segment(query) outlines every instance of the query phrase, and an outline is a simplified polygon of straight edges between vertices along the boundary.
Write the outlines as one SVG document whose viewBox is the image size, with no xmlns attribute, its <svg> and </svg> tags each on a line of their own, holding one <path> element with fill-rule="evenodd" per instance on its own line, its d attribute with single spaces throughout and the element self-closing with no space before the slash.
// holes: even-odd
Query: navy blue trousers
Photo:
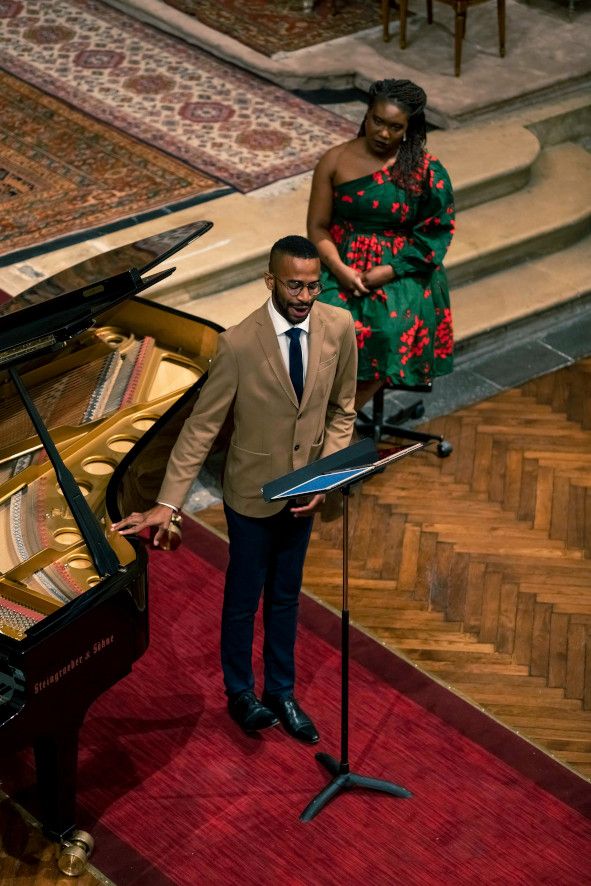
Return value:
<svg viewBox="0 0 591 886">
<path fill-rule="evenodd" d="M 311 532 L 313 517 L 293 518 L 288 505 L 276 515 L 260 518 L 241 515 L 224 503 L 229 539 L 229 563 L 226 575 L 222 616 L 221 650 L 222 666 L 226 691 L 229 696 L 255 688 L 252 664 L 252 650 L 255 618 L 263 592 L 264 660 L 264 690 L 279 697 L 290 694 L 293 690 L 295 678 L 294 650 L 295 646 L 299 595 L 306 552 Z"/>
</svg>

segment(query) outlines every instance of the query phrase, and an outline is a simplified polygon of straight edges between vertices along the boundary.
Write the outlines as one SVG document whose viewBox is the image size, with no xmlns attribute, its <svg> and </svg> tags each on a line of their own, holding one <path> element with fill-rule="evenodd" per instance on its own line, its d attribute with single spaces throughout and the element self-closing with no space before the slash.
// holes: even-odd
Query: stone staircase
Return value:
<svg viewBox="0 0 591 886">
<path fill-rule="evenodd" d="M 565 309 L 572 314 L 583 309 L 590 291 L 591 227 L 591 154 L 585 147 L 591 135 L 591 98 L 581 93 L 550 103 L 541 103 L 517 112 L 500 113 L 496 119 L 455 129 L 433 131 L 429 136 L 428 149 L 442 159 L 452 175 L 458 208 L 457 233 L 447 258 L 458 355 L 485 340 L 495 348 L 495 335 L 524 323 L 526 339 L 531 321 L 552 323 L 555 313 Z M 0 287 L 15 295 L 36 280 L 130 242 L 204 218 L 214 221 L 214 229 L 174 258 L 176 273 L 147 293 L 161 302 L 227 326 L 235 324 L 265 300 L 267 292 L 261 280 L 271 243 L 287 233 L 304 233 L 311 172 L 244 194 L 236 193 L 54 252 L 1 270 Z"/>
<path fill-rule="evenodd" d="M 461 129 L 431 132 L 428 149 L 440 157 L 450 171 L 457 199 L 458 213 L 457 233 L 447 258 L 457 340 L 464 348 L 471 339 L 568 304 L 581 306 L 591 290 L 589 270 L 591 257 L 591 155 L 580 142 L 591 129 L 591 101 L 582 95 L 493 122 Z M 310 174 L 245 195 L 230 195 L 200 209 L 216 226 L 205 242 L 177 261 L 177 273 L 162 285 L 155 296 L 160 301 L 227 326 L 238 322 L 267 297 L 261 279 L 270 245 L 279 237 L 292 232 L 304 233 Z"/>
</svg>

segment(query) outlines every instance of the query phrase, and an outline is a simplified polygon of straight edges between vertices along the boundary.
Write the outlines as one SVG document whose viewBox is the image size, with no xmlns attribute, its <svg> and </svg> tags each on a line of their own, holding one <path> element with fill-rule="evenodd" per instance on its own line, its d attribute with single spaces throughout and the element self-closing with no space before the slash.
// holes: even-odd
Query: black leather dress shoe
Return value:
<svg viewBox="0 0 591 886">
<path fill-rule="evenodd" d="M 228 710 L 230 715 L 246 733 L 251 733 L 277 725 L 279 721 L 277 716 L 257 698 L 253 691 L 245 691 L 228 700 Z"/>
<path fill-rule="evenodd" d="M 264 692 L 263 697 L 263 704 L 276 715 L 284 728 L 290 735 L 301 741 L 312 744 L 318 742 L 319 735 L 311 719 L 301 708 L 292 695 L 280 698 Z"/>
</svg>

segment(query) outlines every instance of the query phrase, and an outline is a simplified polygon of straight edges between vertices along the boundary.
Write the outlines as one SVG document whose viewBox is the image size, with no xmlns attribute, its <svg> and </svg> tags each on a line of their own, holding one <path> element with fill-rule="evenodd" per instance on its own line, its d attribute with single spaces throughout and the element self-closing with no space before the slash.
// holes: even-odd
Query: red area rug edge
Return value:
<svg viewBox="0 0 591 886">
<path fill-rule="evenodd" d="M 354 624 L 350 626 L 350 656 L 382 680 L 455 728 L 462 734 L 512 767 L 521 774 L 586 817 L 591 819 L 591 783 L 464 699 L 454 693 L 406 659 L 381 645 Z M 303 590 L 300 601 L 300 622 L 338 650 L 341 644 L 341 620 L 330 609 Z M 190 518 L 184 521 L 183 536 L 192 549 L 218 569 L 224 570 L 227 562 L 227 542 L 198 521 Z"/>
</svg>

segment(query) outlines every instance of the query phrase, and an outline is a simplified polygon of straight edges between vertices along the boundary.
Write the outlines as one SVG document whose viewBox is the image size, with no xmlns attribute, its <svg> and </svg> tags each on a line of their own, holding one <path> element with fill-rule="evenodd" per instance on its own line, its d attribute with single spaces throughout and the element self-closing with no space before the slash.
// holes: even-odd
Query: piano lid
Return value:
<svg viewBox="0 0 591 886">
<path fill-rule="evenodd" d="M 154 246 L 144 252 L 134 244 L 136 256 L 145 259 L 140 268 L 132 267 L 98 281 L 96 275 L 96 264 L 93 259 L 78 266 L 78 277 L 82 285 L 68 291 L 58 280 L 61 275 L 51 278 L 47 285 L 38 284 L 0 307 L 0 370 L 25 359 L 62 347 L 64 343 L 92 326 L 96 317 L 120 302 L 143 291 L 171 274 L 176 269 L 170 268 L 149 276 L 145 275 L 212 228 L 213 222 L 201 221 L 169 233 L 162 243 L 163 251 L 153 255 Z M 156 238 L 149 238 L 152 245 Z M 71 273 L 65 279 L 73 278 Z M 125 260 L 124 254 L 119 260 Z"/>
</svg>

